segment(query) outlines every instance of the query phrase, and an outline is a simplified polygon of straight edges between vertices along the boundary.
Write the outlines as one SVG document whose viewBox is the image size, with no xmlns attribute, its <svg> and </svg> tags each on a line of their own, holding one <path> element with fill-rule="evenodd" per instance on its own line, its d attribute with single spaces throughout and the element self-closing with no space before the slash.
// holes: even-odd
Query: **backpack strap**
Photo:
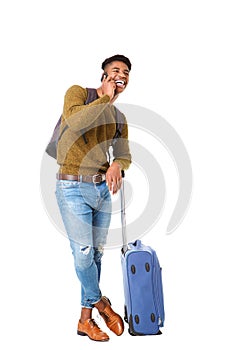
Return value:
<svg viewBox="0 0 233 350">
<path fill-rule="evenodd" d="M 113 140 L 112 144 L 113 146 L 115 142 L 117 141 L 115 140 L 121 136 L 125 121 L 124 122 L 124 118 L 122 112 L 120 112 L 120 110 L 114 106 L 115 108 L 116 116 L 115 114 L 116 124 L 116 131 L 114 136 L 113 139 Z"/>
<path fill-rule="evenodd" d="M 98 97 L 97 90 L 94 88 L 86 88 L 87 92 L 87 100 L 86 98 L 85 105 L 86 105 L 92 102 L 97 99 L 98 99 Z"/>
<path fill-rule="evenodd" d="M 118 138 L 122 137 L 121 136 L 125 121 L 124 116 L 122 112 L 120 112 L 120 110 L 114 106 L 115 110 L 115 116 L 116 126 L 116 130 L 115 135 L 114 135 L 110 146 L 113 147 L 116 143 Z M 109 162 L 110 164 L 111 158 L 109 150 L 107 152 Z M 123 175 L 123 170 L 122 172 L 122 177 Z"/>
</svg>

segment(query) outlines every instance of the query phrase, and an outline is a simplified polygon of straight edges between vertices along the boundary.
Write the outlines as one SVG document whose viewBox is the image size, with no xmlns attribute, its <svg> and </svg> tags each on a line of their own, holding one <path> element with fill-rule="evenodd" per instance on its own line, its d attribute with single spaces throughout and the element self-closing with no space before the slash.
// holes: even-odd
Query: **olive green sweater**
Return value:
<svg viewBox="0 0 233 350">
<path fill-rule="evenodd" d="M 112 150 L 112 160 L 118 162 L 123 170 L 127 169 L 131 162 L 131 156 L 128 141 L 128 128 L 125 116 L 124 117 L 125 122 L 123 128 L 122 133 L 111 148 L 112 140 L 115 134 L 116 128 L 115 113 L 115 109 L 113 105 L 109 104 L 110 99 L 108 95 L 103 96 L 86 105 L 85 104 L 87 97 L 87 90 L 81 86 L 75 85 L 68 89 L 65 95 L 61 129 L 61 133 L 65 126 L 69 125 L 62 135 L 58 143 L 57 154 L 57 161 L 60 166 L 59 172 L 65 174 L 95 175 L 98 171 L 105 173 L 110 165 L 109 162 L 109 149 Z"/>
</svg>

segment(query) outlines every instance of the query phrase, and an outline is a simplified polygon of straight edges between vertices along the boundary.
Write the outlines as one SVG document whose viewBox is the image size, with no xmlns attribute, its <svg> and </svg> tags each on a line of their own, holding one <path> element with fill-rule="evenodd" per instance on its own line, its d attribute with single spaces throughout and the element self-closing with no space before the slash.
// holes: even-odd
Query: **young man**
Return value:
<svg viewBox="0 0 233 350">
<path fill-rule="evenodd" d="M 128 127 L 124 114 L 120 136 L 115 139 L 116 129 L 116 110 L 113 104 L 119 95 L 128 86 L 131 64 L 128 58 L 122 55 L 115 55 L 105 60 L 102 64 L 103 73 L 100 87 L 92 90 L 92 98 L 88 97 L 88 92 L 86 88 L 75 85 L 68 89 L 65 95 L 61 131 L 66 126 L 59 141 L 57 151 L 57 160 L 60 167 L 57 176 L 56 196 L 73 254 L 76 273 L 81 285 L 81 312 L 77 331 L 79 335 L 87 335 L 91 340 L 100 341 L 109 341 L 109 336 L 99 328 L 92 317 L 92 309 L 96 307 L 109 329 L 119 336 L 124 332 L 124 324 L 122 319 L 111 307 L 110 300 L 102 295 L 99 284 L 101 271 L 101 259 L 103 255 L 103 248 L 106 243 L 111 216 L 111 194 L 116 194 L 121 185 L 122 170 L 127 169 L 131 162 L 131 157 L 128 142 Z M 113 160 L 110 165 L 109 156 L 109 147 L 112 147 Z"/>
</svg>

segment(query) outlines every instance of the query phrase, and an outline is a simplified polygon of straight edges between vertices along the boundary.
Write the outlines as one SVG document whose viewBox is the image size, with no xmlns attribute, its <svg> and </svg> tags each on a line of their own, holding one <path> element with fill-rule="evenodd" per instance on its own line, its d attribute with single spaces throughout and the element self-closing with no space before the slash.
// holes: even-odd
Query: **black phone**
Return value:
<svg viewBox="0 0 233 350">
<path fill-rule="evenodd" d="M 107 71 L 106 73 L 105 71 L 102 75 L 101 80 L 102 83 L 103 79 L 108 77 Z"/>
</svg>

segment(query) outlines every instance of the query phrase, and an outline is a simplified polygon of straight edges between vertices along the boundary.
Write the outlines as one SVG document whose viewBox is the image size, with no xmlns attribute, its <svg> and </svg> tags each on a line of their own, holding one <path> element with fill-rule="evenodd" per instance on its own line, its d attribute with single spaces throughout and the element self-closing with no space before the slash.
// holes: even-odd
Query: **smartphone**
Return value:
<svg viewBox="0 0 233 350">
<path fill-rule="evenodd" d="M 105 72 L 104 72 L 101 78 L 101 83 L 103 80 L 103 79 L 108 77 L 108 74 Z"/>
</svg>

